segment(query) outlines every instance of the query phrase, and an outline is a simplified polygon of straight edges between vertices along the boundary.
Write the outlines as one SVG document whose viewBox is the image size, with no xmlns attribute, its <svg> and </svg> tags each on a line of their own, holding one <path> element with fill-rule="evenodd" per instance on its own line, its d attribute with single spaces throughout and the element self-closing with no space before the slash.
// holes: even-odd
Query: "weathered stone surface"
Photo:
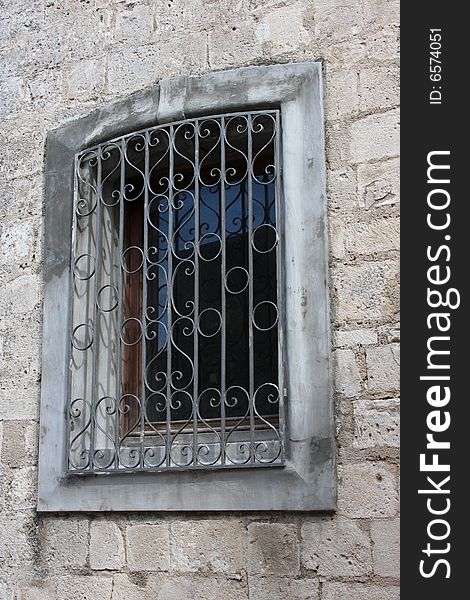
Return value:
<svg viewBox="0 0 470 600">
<path fill-rule="evenodd" d="M 385 325 L 378 328 L 379 339 L 382 343 L 386 343 L 399 342 L 400 340 L 400 323 L 395 323 L 397 324 Z"/>
<path fill-rule="evenodd" d="M 34 555 L 34 551 L 33 542 L 35 541 L 33 536 L 34 524 L 32 513 L 28 512 L 26 513 L 19 513 L 12 517 L 2 513 L 2 526 L 0 538 L 0 565 L 2 569 L 7 567 L 11 568 L 16 567 L 20 567 L 26 569 L 31 565 Z"/>
<path fill-rule="evenodd" d="M 93 570 L 112 570 L 119 569 L 125 565 L 125 558 L 124 545 L 121 531 L 117 525 L 111 521 L 103 521 L 99 520 L 91 523 L 90 530 L 90 565 Z"/>
<path fill-rule="evenodd" d="M 341 119 L 346 117 L 359 110 L 360 100 L 358 87 L 359 81 L 359 76 L 356 69 L 345 70 L 341 68 L 335 68 L 326 72 L 326 116 L 328 120 Z"/>
<path fill-rule="evenodd" d="M 353 330 L 341 330 L 334 332 L 333 337 L 335 347 L 352 347 L 373 345 L 378 343 L 378 335 L 375 329 L 355 329 Z"/>
<path fill-rule="evenodd" d="M 158 80 L 158 52 L 152 47 L 145 47 L 140 50 L 124 50 L 116 53 L 108 59 L 108 86 L 110 94 L 121 94 L 131 92 L 151 84 L 153 81 Z"/>
<path fill-rule="evenodd" d="M 115 584 L 117 591 L 113 596 L 112 600 L 218 600 L 248 600 L 248 590 L 246 580 L 241 578 L 228 578 L 193 574 L 189 576 L 169 576 L 161 575 L 146 582 L 142 581 L 142 587 L 137 584 L 132 585 L 121 576 L 116 577 Z M 126 597 L 120 592 L 121 588 L 130 594 Z M 140 592 L 137 591 L 140 586 Z"/>
<path fill-rule="evenodd" d="M 56 600 L 57 598 L 55 587 L 53 582 L 48 582 L 37 580 L 26 586 L 20 585 L 18 593 L 17 600 Z M 0 599 L 3 600 L 3 598 L 0 592 Z M 9 600 L 14 596 L 11 596 L 7 599 Z M 7 600 L 6 595 L 4 600 Z"/>
<path fill-rule="evenodd" d="M 399 0 L 364 0 L 363 5 L 363 12 L 365 24 L 366 27 L 370 27 L 378 29 L 385 25 L 396 24 L 397 22 L 397 16 L 399 8 Z"/>
<path fill-rule="evenodd" d="M 80 62 L 73 66 L 67 76 L 67 94 L 70 99 L 78 99 L 84 101 L 97 97 L 104 90 L 105 82 L 105 64 L 103 59 L 89 59 Z"/>
<path fill-rule="evenodd" d="M 328 2 L 322 2 L 318 0 L 315 3 L 314 21 L 315 31 L 315 35 L 324 36 L 335 39 L 341 39 L 350 37 L 358 33 L 361 27 L 362 21 L 361 7 L 356 0 L 331 0 Z"/>
<path fill-rule="evenodd" d="M 367 68 L 361 69 L 359 75 L 359 85 L 360 111 L 366 111 L 380 109 L 396 106 L 399 102 L 399 66 L 384 66 L 380 65 Z"/>
<path fill-rule="evenodd" d="M 171 558 L 172 570 L 179 572 L 191 572 L 240 573 L 246 569 L 247 534 L 245 524 L 240 521 L 216 521 L 212 520 L 196 522 L 192 521 L 181 521 L 173 523 L 171 529 Z"/>
<path fill-rule="evenodd" d="M 382 519 L 380 520 L 372 521 L 371 526 L 372 552 L 374 574 L 389 577 L 399 577 L 400 567 L 400 523 L 399 519 L 386 520 Z"/>
<path fill-rule="evenodd" d="M 46 517 L 43 521 L 42 527 L 40 531 L 42 554 L 42 560 L 52 568 L 72 568 L 76 569 L 85 567 L 88 559 L 89 543 L 89 524 L 86 519 L 64 518 L 50 519 Z"/>
<path fill-rule="evenodd" d="M 154 8 L 152 5 L 146 5 L 142 3 L 132 3 L 129 10 L 121 11 L 117 13 L 116 18 L 115 35 L 121 42 L 128 43 L 132 43 L 138 40 L 142 43 L 149 41 L 155 36 L 157 25 Z"/>
<path fill-rule="evenodd" d="M 165 77 L 247 65 L 322 59 L 325 78 L 326 155 L 331 267 L 331 303 L 336 367 L 334 383 L 347 434 L 340 436 L 345 459 L 398 446 L 398 367 L 395 361 L 399 342 L 397 253 L 399 193 L 397 124 L 399 35 L 398 0 L 185 0 L 14 0 L 0 2 L 0 209 L 0 599 L 41 600 L 316 600 L 373 600 L 398 600 L 398 578 L 397 469 L 390 462 L 341 464 L 339 484 L 339 513 L 330 519 L 310 516 L 276 517 L 269 523 L 250 516 L 143 516 L 94 518 L 89 530 L 88 518 L 35 514 L 38 410 L 41 371 L 42 231 L 45 138 L 47 130 Z M 372 567 L 365 533 L 370 526 Z M 355 577 L 360 581 L 338 581 L 343 577 Z"/>
<path fill-rule="evenodd" d="M 169 530 L 167 524 L 143 524 L 128 526 L 126 530 L 127 564 L 131 570 L 142 571 L 168 571 L 170 564 Z"/>
<path fill-rule="evenodd" d="M 307 577 L 302 579 L 295 579 L 288 577 L 281 578 L 277 577 L 253 577 L 249 576 L 249 600 L 319 600 L 319 585 L 318 581 Z"/>
<path fill-rule="evenodd" d="M 25 420 L 21 421 L 14 420 L 10 421 L 5 421 L 2 428 L 3 434 L 0 429 L 0 461 L 12 468 L 25 467 L 31 462 L 35 452 L 35 441 L 33 438 L 35 427 L 30 421 Z"/>
<path fill-rule="evenodd" d="M 364 222 L 353 222 L 347 225 L 344 230 L 345 246 L 346 252 L 355 256 L 360 255 L 370 255 L 398 250 L 400 241 L 400 226 L 398 218 L 389 218 Z"/>
<path fill-rule="evenodd" d="M 340 583 L 326 582 L 323 587 L 323 593 L 322 600 L 400 600 L 400 590 L 398 586 L 382 585 L 373 585 L 366 583 Z"/>
<path fill-rule="evenodd" d="M 399 300 L 399 271 L 397 261 L 393 260 L 376 261 L 344 266 L 332 266 L 331 275 L 333 290 L 333 313 L 338 320 L 360 321 L 387 318 L 392 319 L 398 314 Z"/>
<path fill-rule="evenodd" d="M 13 470 L 12 476 L 8 487 L 7 500 L 11 508 L 15 510 L 34 509 L 36 504 L 37 470 L 36 466 L 29 466 Z"/>
<path fill-rule="evenodd" d="M 60 109 L 64 100 L 64 73 L 58 68 L 48 68 L 34 73 L 28 80 L 29 102 L 31 103 L 33 110 L 49 113 L 54 112 Z"/>
<path fill-rule="evenodd" d="M 0 142 L 4 150 L 0 156 L 0 173 L 2 178 L 11 179 L 18 177 L 24 177 L 40 173 L 43 162 L 43 147 L 44 139 L 43 134 L 39 132 L 28 123 L 24 125 L 16 125 L 14 130 L 8 125 L 0 129 Z M 24 148 L 28 148 L 28 152 L 24 152 Z"/>
<path fill-rule="evenodd" d="M 13 256 L 16 262 L 26 258 L 31 254 L 33 245 L 35 240 L 34 230 L 37 226 L 32 219 L 17 221 L 3 223 L 1 227 L 0 244 L 0 264 L 4 264 L 10 262 Z"/>
<path fill-rule="evenodd" d="M 396 62 L 400 56 L 400 28 L 398 22 L 383 27 L 377 31 L 368 32 L 365 39 L 366 59 L 380 61 L 392 61 Z"/>
<path fill-rule="evenodd" d="M 10 389 L 0 390 L 0 419 L 9 420 L 20 420 L 29 419 L 33 420 L 37 418 L 38 408 L 37 402 L 39 396 L 37 388 L 28 390 L 9 388 Z"/>
<path fill-rule="evenodd" d="M 377 208 L 397 204 L 400 196 L 399 163 L 398 159 L 392 159 L 374 163 L 358 165 L 357 173 L 358 181 L 358 191 L 359 205 L 366 209 Z"/>
<path fill-rule="evenodd" d="M 305 568 L 313 571 L 321 576 L 330 577 L 338 576 L 345 577 L 366 575 L 372 571 L 371 553 L 369 536 L 360 525 L 352 521 L 344 519 L 329 519 L 315 522 L 307 522 L 302 525 L 302 537 L 301 552 L 302 564 Z"/>
<path fill-rule="evenodd" d="M 70 575 L 72 576 L 64 576 L 58 579 L 57 586 L 57 595 L 58 599 L 77 600 L 111 600 L 112 586 L 112 578 L 108 577 L 92 575 L 88 576 Z"/>
<path fill-rule="evenodd" d="M 361 391 L 361 379 L 358 365 L 353 350 L 336 350 L 333 354 L 333 368 L 334 386 L 336 391 L 344 396 L 351 397 L 358 395 Z"/>
<path fill-rule="evenodd" d="M 326 123 L 325 133 L 326 135 L 325 143 L 329 166 L 333 171 L 338 171 L 351 164 L 350 163 L 351 127 L 348 125 L 336 120 L 332 122 Z"/>
<path fill-rule="evenodd" d="M 391 399 L 387 400 L 367 401 L 359 401 L 354 403 L 354 438 L 353 445 L 357 448 L 388 447 L 399 447 L 399 437 L 400 419 L 399 408 L 400 404 L 399 399 Z"/>
<path fill-rule="evenodd" d="M 330 210 L 336 212 L 341 212 L 348 215 L 356 205 L 357 183 L 356 171 L 350 168 L 339 168 L 327 171 L 327 191 Z"/>
<path fill-rule="evenodd" d="M 329 240 L 330 252 L 333 258 L 338 259 L 342 259 L 346 256 L 345 243 L 345 224 L 343 220 L 338 218 L 331 218 L 329 226 Z"/>
<path fill-rule="evenodd" d="M 368 378 L 368 388 L 371 393 L 384 393 L 395 392 L 399 390 L 400 362 L 400 350 L 398 344 L 391 344 L 384 346 L 380 346 L 368 349 L 366 353 L 366 358 Z"/>
<path fill-rule="evenodd" d="M 22 317 L 26 316 L 32 311 L 38 307 L 39 301 L 40 278 L 36 275 L 25 274 L 18 277 L 8 284 L 4 286 L 2 293 L 2 297 L 0 301 L 0 314 L 10 313 Z"/>
<path fill-rule="evenodd" d="M 365 117 L 352 124 L 351 131 L 350 160 L 355 163 L 360 163 L 372 160 L 397 156 L 399 153 L 399 112 L 395 109 L 382 114 L 376 114 Z"/>
<path fill-rule="evenodd" d="M 152 45 L 123 50 L 110 56 L 108 60 L 108 91 L 112 94 L 124 94 L 140 89 L 165 77 L 182 74 L 198 72 L 204 65 L 206 60 L 206 43 L 202 36 L 188 34 L 184 40 L 169 38 L 163 38 L 159 41 L 158 48 Z"/>
<path fill-rule="evenodd" d="M 121 573 L 116 575 L 113 579 L 112 596 L 111 600 L 155 600 L 157 591 L 161 586 L 161 581 L 150 580 L 146 577 L 137 577 L 132 578 L 127 574 Z"/>
<path fill-rule="evenodd" d="M 395 472 L 385 463 L 367 463 L 363 464 L 349 464 L 341 466 L 339 470 L 340 482 L 338 500 L 338 507 L 339 513 L 352 518 L 392 517 L 396 515 L 399 507 L 398 499 L 397 478 Z"/>
<path fill-rule="evenodd" d="M 249 64 L 250 58 L 254 54 L 262 54 L 262 44 L 255 34 L 255 24 L 251 19 L 242 22 L 238 22 L 231 27 L 224 27 L 211 30 L 208 35 L 208 56 L 209 62 L 214 68 L 219 69 L 228 68 L 233 65 L 235 60 L 239 64 Z"/>
<path fill-rule="evenodd" d="M 289 576 L 294 577 L 299 573 L 300 565 L 300 553 L 297 526 L 288 524 L 274 523 L 260 523 L 254 522 L 249 525 L 248 531 L 249 535 L 248 557 L 248 570 L 251 575 Z"/>
<path fill-rule="evenodd" d="M 309 36 L 303 24 L 303 18 L 304 8 L 300 2 L 298 2 L 285 7 L 274 8 L 261 18 L 256 29 L 256 35 L 260 42 L 269 46 L 269 51 L 274 54 L 277 54 L 297 49 L 309 42 Z"/>
<path fill-rule="evenodd" d="M 0 217 L 2 222 L 6 222 L 10 217 L 14 206 L 15 219 L 22 220 L 33 216 L 37 221 L 41 212 L 41 194 L 42 181 L 39 176 L 27 177 L 29 178 L 22 177 L 12 181 L 3 180 L 0 185 Z"/>
</svg>

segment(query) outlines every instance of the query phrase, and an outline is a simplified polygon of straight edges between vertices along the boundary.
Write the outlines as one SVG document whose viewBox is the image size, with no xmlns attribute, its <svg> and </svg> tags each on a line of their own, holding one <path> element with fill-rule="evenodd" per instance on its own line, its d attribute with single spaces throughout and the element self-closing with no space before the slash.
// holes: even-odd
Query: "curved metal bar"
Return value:
<svg viewBox="0 0 470 600">
<path fill-rule="evenodd" d="M 282 404 L 283 359 L 282 352 L 282 253 L 280 161 L 280 112 L 274 109 L 194 118 L 137 131 L 84 150 L 75 159 L 75 196 L 71 281 L 75 284 L 70 333 L 74 356 L 72 361 L 68 427 L 68 462 L 70 471 L 85 472 L 231 468 L 282 465 L 284 452 Z M 138 383 L 129 374 L 130 368 L 139 371 Z"/>
</svg>

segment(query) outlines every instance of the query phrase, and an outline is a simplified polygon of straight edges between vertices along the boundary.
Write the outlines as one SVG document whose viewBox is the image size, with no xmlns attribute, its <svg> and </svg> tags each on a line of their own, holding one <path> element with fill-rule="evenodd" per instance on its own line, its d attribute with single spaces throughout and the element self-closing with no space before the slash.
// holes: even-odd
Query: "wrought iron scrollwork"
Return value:
<svg viewBox="0 0 470 600">
<path fill-rule="evenodd" d="M 71 283 L 73 297 L 70 328 L 70 397 L 68 415 L 68 469 L 74 473 L 282 466 L 284 459 L 282 321 L 282 259 L 280 157 L 280 114 L 277 109 L 203 117 L 147 128 L 85 150 L 76 156 Z"/>
</svg>

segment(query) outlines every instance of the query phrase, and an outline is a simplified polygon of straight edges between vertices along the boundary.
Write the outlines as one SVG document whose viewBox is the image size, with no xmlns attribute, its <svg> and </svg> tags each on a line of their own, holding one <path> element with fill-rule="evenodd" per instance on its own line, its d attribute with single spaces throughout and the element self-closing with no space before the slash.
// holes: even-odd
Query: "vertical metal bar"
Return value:
<svg viewBox="0 0 470 600">
<path fill-rule="evenodd" d="M 275 137 L 274 162 L 276 178 L 275 183 L 275 226 L 278 237 L 278 242 L 276 250 L 277 286 L 277 295 L 276 302 L 278 309 L 278 366 L 279 408 L 279 432 L 281 439 L 281 451 L 280 460 L 283 461 L 285 449 L 285 397 L 284 393 L 285 377 L 284 349 L 285 335 L 284 323 L 286 322 L 285 315 L 283 257 L 283 240 L 284 236 L 283 225 L 285 221 L 283 213 L 282 196 L 282 184 L 281 143 L 281 129 L 280 112 L 277 110 L 275 114 Z"/>
<path fill-rule="evenodd" d="M 141 392 L 140 423 L 141 433 L 140 431 L 141 467 L 145 466 L 144 454 L 145 450 L 145 426 L 146 404 L 146 388 L 145 384 L 147 340 L 146 335 L 147 284 L 148 225 L 147 218 L 148 213 L 149 169 L 149 133 L 147 129 L 145 132 L 144 163 L 144 202 L 143 219 L 142 278 L 142 298 L 141 325 L 142 329 L 141 348 L 141 379 L 140 386 Z"/>
<path fill-rule="evenodd" d="M 167 387 L 166 410 L 166 436 L 167 450 L 166 463 L 169 468 L 170 464 L 171 434 L 171 394 L 172 384 L 171 380 L 172 358 L 172 344 L 171 340 L 172 314 L 172 301 L 173 287 L 172 289 L 173 249 L 172 241 L 173 233 L 173 188 L 174 166 L 174 154 L 173 150 L 174 138 L 174 128 L 171 124 L 169 128 L 169 173 L 168 196 L 168 242 L 169 246 L 168 250 L 167 297 L 167 322 L 168 326 L 167 343 Z"/>
<path fill-rule="evenodd" d="M 247 149 L 248 159 L 248 260 L 249 286 L 248 284 L 249 307 L 249 316 L 248 320 L 249 336 L 249 402 L 250 424 L 250 461 L 253 465 L 255 461 L 255 429 L 254 406 L 254 342 L 253 319 L 253 251 L 252 246 L 253 224 L 253 178 L 254 172 L 252 162 L 253 158 L 252 137 L 252 114 L 248 113 L 248 126 L 247 130 L 248 138 L 248 147 Z"/>
<path fill-rule="evenodd" d="M 102 193 L 101 185 L 102 177 L 102 171 L 101 156 L 102 148 L 98 145 L 97 154 L 97 174 L 96 197 L 96 224 L 95 245 L 96 261 L 94 279 L 94 286 L 92 316 L 92 343 L 91 347 L 92 355 L 92 399 L 91 414 L 90 437 L 90 451 L 91 469 L 94 469 L 95 440 L 96 422 L 97 397 L 98 393 L 97 389 L 98 351 L 98 329 L 97 325 L 98 313 L 98 295 L 100 287 L 101 265 L 102 254 L 101 249 L 101 223 Z"/>
<path fill-rule="evenodd" d="M 122 346 L 121 333 L 123 309 L 124 298 L 123 271 L 123 264 L 124 224 L 124 198 L 125 176 L 125 139 L 122 137 L 120 145 L 120 178 L 119 201 L 119 235 L 118 250 L 117 254 L 119 262 L 118 304 L 118 314 L 117 333 L 118 337 L 117 350 L 116 406 L 115 417 L 115 442 L 116 450 L 114 467 L 118 470 L 120 461 L 120 406 L 122 387 Z"/>
<path fill-rule="evenodd" d="M 221 163 L 220 194 L 220 226 L 221 230 L 220 235 L 222 243 L 221 252 L 221 353 L 221 452 L 221 464 L 225 465 L 225 425 L 226 377 L 226 321 L 227 317 L 226 304 L 226 290 L 225 286 L 226 272 L 226 202 L 225 179 L 226 162 L 225 147 L 225 118 L 221 116 Z"/>
<path fill-rule="evenodd" d="M 199 306 L 199 248 L 200 240 L 199 189 L 199 122 L 196 118 L 194 125 L 195 160 L 194 165 L 195 170 L 194 177 L 194 279 L 194 353 L 193 357 L 194 371 L 193 398 L 193 466 L 197 466 L 198 436 L 198 406 L 199 384 L 199 340 L 198 336 Z"/>
<path fill-rule="evenodd" d="M 74 291 L 74 272 L 76 256 L 75 255 L 75 249 L 77 229 L 77 217 L 76 213 L 78 198 L 78 175 L 77 171 L 79 162 L 78 155 L 75 155 L 74 164 L 74 191 L 71 234 L 70 265 L 70 294 L 71 302 L 69 307 L 68 322 L 69 341 L 68 345 L 67 380 L 68 403 L 66 405 L 65 417 L 66 421 L 66 438 L 65 467 L 66 471 L 70 469 L 70 456 L 71 448 L 70 444 L 71 426 L 71 418 L 70 416 L 71 404 L 73 400 L 72 395 L 72 359 L 73 347 L 71 342 L 71 338 L 73 329 Z"/>
</svg>

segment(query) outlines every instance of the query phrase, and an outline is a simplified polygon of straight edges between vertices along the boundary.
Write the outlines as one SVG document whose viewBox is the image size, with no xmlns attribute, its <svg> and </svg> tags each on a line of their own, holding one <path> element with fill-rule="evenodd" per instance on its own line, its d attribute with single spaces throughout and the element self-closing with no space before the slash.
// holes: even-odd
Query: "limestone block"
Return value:
<svg viewBox="0 0 470 600">
<path fill-rule="evenodd" d="M 248 572 L 253 575 L 269 575 L 294 577 L 299 573 L 300 563 L 300 551 L 296 525 L 277 523 L 251 523 L 249 527 Z"/>
<path fill-rule="evenodd" d="M 394 392 L 399 390 L 400 365 L 400 348 L 398 344 L 391 344 L 367 349 L 366 355 L 367 375 L 367 384 L 368 390 L 372 393 L 387 393 Z"/>
<path fill-rule="evenodd" d="M 377 29 L 386 25 L 399 23 L 399 0 L 363 0 L 363 10 L 365 25 L 368 27 L 375 27 Z"/>
<path fill-rule="evenodd" d="M 40 533 L 42 542 L 42 554 L 41 559 L 52 568 L 82 568 L 86 566 L 88 555 L 88 542 L 89 524 L 86 519 L 64 518 L 58 518 L 50 519 L 46 518 Z"/>
<path fill-rule="evenodd" d="M 58 580 L 57 587 L 57 598 L 63 600 L 111 600 L 112 582 L 112 578 L 108 577 L 92 575 L 88 576 L 71 575 L 62 577 Z"/>
<path fill-rule="evenodd" d="M 343 220 L 338 218 L 332 217 L 329 222 L 329 248 L 331 256 L 335 259 L 344 259 L 346 254 L 345 245 L 345 225 Z"/>
<path fill-rule="evenodd" d="M 373 585 L 366 583 L 340 583 L 326 582 L 323 587 L 323 591 L 322 600 L 400 600 L 400 588 L 388 585 Z"/>
<path fill-rule="evenodd" d="M 178 572 L 191 572 L 240 573 L 246 568 L 247 536 L 246 528 L 243 522 L 228 520 L 183 521 L 172 523 L 171 550 L 172 569 Z"/>
<path fill-rule="evenodd" d="M 126 531 L 127 561 L 129 569 L 139 571 L 168 571 L 170 563 L 169 531 L 167 524 L 142 524 L 127 526 Z"/>
<path fill-rule="evenodd" d="M 116 16 L 116 20 L 115 33 L 116 37 L 121 43 L 125 43 L 131 45 L 135 44 L 136 40 L 141 44 L 151 40 L 155 32 L 156 27 L 154 9 L 153 5 L 148 5 L 141 3 L 136 3 L 129 8 L 131 9 L 118 12 Z"/>
<path fill-rule="evenodd" d="M 359 85 L 360 107 L 360 111 L 369 111 L 391 107 L 399 104 L 399 66 L 384 66 L 380 65 L 361 69 L 359 73 Z"/>
<path fill-rule="evenodd" d="M 369 536 L 360 525 L 351 520 L 341 519 L 328 519 L 314 522 L 307 522 L 302 525 L 302 536 L 301 551 L 302 565 L 307 569 L 315 571 L 319 576 L 332 577 L 339 577 L 362 576 L 368 574 L 372 571 L 371 553 Z"/>
<path fill-rule="evenodd" d="M 301 1 L 284 7 L 275 8 L 261 18 L 256 29 L 256 36 L 261 43 L 269 45 L 270 52 L 273 54 L 279 54 L 288 51 L 294 50 L 308 43 L 309 39 L 309 35 L 303 24 L 303 19 L 304 7 Z"/>
<path fill-rule="evenodd" d="M 339 320 L 361 321 L 387 318 L 392 319 L 398 314 L 399 298 L 399 275 L 398 262 L 393 260 L 385 260 L 383 261 L 358 263 L 353 265 L 333 266 L 331 270 L 331 283 L 333 287 L 333 315 Z"/>
<path fill-rule="evenodd" d="M 36 505 L 37 475 L 37 468 L 30 466 L 12 470 L 13 473 L 7 493 L 7 500 L 10 506 L 16 510 L 33 509 Z"/>
<path fill-rule="evenodd" d="M 366 329 L 340 330 L 333 333 L 334 345 L 336 347 L 340 347 L 351 348 L 361 346 L 373 345 L 378 343 L 378 335 L 376 330 L 368 328 Z"/>
<path fill-rule="evenodd" d="M 94 59 L 94 58 L 81 61 L 71 66 L 67 76 L 67 95 L 69 99 L 75 99 L 83 101 L 99 97 L 103 92 L 105 84 L 105 63 L 104 59 Z"/>
<path fill-rule="evenodd" d="M 30 512 L 19 513 L 14 516 L 2 516 L 2 526 L 0 538 L 0 572 L 7 564 L 9 568 L 16 567 L 29 568 L 33 560 L 34 555 L 32 541 L 35 528 L 32 511 Z"/>
<path fill-rule="evenodd" d="M 398 499 L 397 478 L 395 473 L 390 466 L 384 463 L 375 463 L 369 462 L 361 464 L 347 464 L 339 467 L 338 513 L 353 518 L 374 518 L 391 517 L 396 515 L 399 507 Z"/>
<path fill-rule="evenodd" d="M 10 386 L 8 389 L 0 390 L 0 418 L 7 421 L 10 420 L 36 419 L 38 412 L 38 405 L 39 389 L 16 389 Z"/>
<path fill-rule="evenodd" d="M 362 24 L 361 4 L 355 0 L 331 0 L 324 2 L 320 0 L 314 1 L 315 29 L 315 35 L 322 36 L 326 36 L 334 40 L 338 40 L 351 37 L 355 35 L 360 31 Z"/>
<path fill-rule="evenodd" d="M 382 519 L 371 522 L 372 553 L 374 573 L 379 576 L 392 577 L 399 577 L 400 569 L 400 524 L 399 519 L 386 520 Z"/>
<path fill-rule="evenodd" d="M 358 365 L 356 361 L 354 351 L 346 349 L 334 351 L 332 355 L 333 359 L 333 368 L 334 386 L 336 391 L 344 396 L 351 397 L 358 395 L 361 391 L 361 379 Z"/>
<path fill-rule="evenodd" d="M 345 242 L 345 248 L 347 253 L 355 256 L 362 255 L 370 255 L 392 251 L 398 251 L 400 242 L 400 224 L 398 218 L 383 218 L 365 222 L 360 222 L 356 221 L 349 224 L 345 228 L 344 234 Z"/>
<path fill-rule="evenodd" d="M 398 156 L 399 152 L 399 111 L 396 109 L 384 113 L 367 116 L 354 122 L 351 127 L 350 160 L 354 163 L 359 163 L 391 157 Z"/>
<path fill-rule="evenodd" d="M 326 107 L 325 111 L 327 120 L 342 119 L 357 111 L 359 108 L 360 101 L 358 84 L 359 82 L 359 77 L 356 69 L 332 68 L 326 71 L 325 93 L 326 95 Z"/>
<path fill-rule="evenodd" d="M 36 223 L 31 219 L 27 220 L 21 220 L 2 224 L 0 239 L 0 264 L 9 264 L 12 262 L 20 262 L 30 256 L 35 238 Z"/>
<path fill-rule="evenodd" d="M 255 23 L 251 20 L 247 20 L 242 22 L 237 22 L 231 27 L 221 27 L 210 31 L 208 37 L 208 58 L 211 68 L 220 69 L 249 64 L 254 55 L 263 55 L 262 42 L 255 36 Z"/>
<path fill-rule="evenodd" d="M 399 447 L 400 440 L 399 435 L 400 420 L 398 399 L 389 399 L 391 400 L 363 401 L 354 402 L 354 437 L 353 446 L 360 449 L 378 447 Z"/>
<path fill-rule="evenodd" d="M 119 569 L 125 565 L 125 557 L 124 546 L 121 531 L 117 525 L 111 521 L 99 521 L 92 522 L 90 529 L 90 565 L 93 570 L 114 570 Z"/>
<path fill-rule="evenodd" d="M 356 194 L 357 196 L 357 185 L 356 170 L 346 167 L 332 170 L 327 170 L 327 193 L 330 211 L 341 212 L 347 214 L 357 205 Z"/>
<path fill-rule="evenodd" d="M 317 580 L 310 578 L 294 579 L 290 577 L 249 577 L 249 596 L 250 600 L 319 600 L 319 584 Z"/>
<path fill-rule="evenodd" d="M 375 163 L 359 165 L 357 170 L 358 184 L 358 192 L 359 206 L 367 210 L 395 204 L 399 203 L 400 193 L 399 166 L 399 159 L 391 159 Z"/>
<path fill-rule="evenodd" d="M 156 592 L 161 586 L 161 580 L 156 581 L 147 577 L 132 577 L 125 573 L 115 574 L 113 581 L 112 596 L 111 600 L 155 600 L 156 596 Z"/>
<path fill-rule="evenodd" d="M 3 445 L 0 440 L 0 459 L 2 463 L 13 468 L 25 467 L 30 464 L 33 458 L 35 447 L 35 442 L 34 437 L 35 427 L 33 423 L 23 420 L 21 421 L 13 420 L 4 422 L 3 427 L 3 443 Z"/>
</svg>

